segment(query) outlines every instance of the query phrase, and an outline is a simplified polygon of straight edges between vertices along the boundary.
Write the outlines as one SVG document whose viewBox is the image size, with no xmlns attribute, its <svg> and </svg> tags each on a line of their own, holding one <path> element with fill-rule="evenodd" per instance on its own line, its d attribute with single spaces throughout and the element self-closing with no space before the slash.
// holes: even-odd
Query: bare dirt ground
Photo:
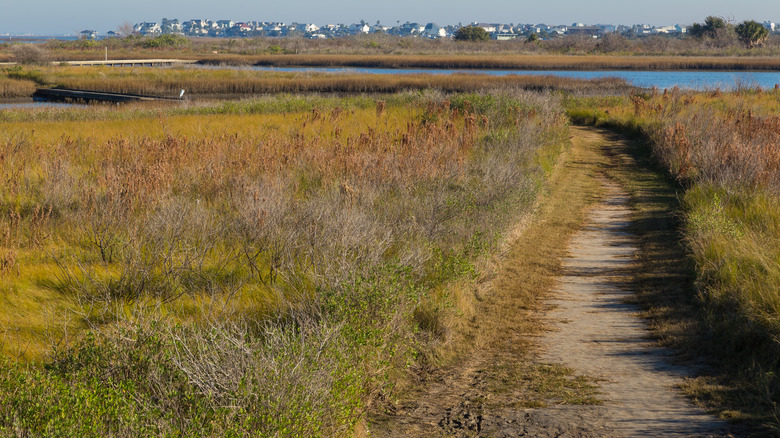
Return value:
<svg viewBox="0 0 780 438">
<path fill-rule="evenodd" d="M 736 436 L 729 424 L 703 412 L 681 396 L 676 387 L 684 377 L 695 375 L 696 370 L 674 362 L 671 353 L 657 346 L 636 308 L 626 302 L 631 295 L 631 265 L 636 263 L 634 237 L 627 232 L 630 216 L 627 194 L 598 170 L 605 163 L 604 146 L 610 140 L 594 129 L 574 128 L 573 147 L 548 199 L 529 226 L 493 282 L 498 285 L 482 299 L 482 318 L 473 321 L 474 329 L 488 338 L 457 366 L 432 376 L 420 392 L 399 404 L 394 411 L 372 420 L 370 436 L 612 437 L 629 436 L 682 436 L 691 437 Z M 526 297 L 531 293 L 543 297 L 533 302 Z"/>
</svg>

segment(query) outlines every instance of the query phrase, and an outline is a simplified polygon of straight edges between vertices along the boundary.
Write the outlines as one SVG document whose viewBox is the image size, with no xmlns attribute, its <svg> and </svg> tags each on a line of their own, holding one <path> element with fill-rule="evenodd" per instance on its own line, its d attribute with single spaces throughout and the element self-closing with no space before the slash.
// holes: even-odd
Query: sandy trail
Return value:
<svg viewBox="0 0 780 438">
<path fill-rule="evenodd" d="M 563 261 L 565 273 L 551 303 L 555 308 L 546 315 L 554 329 L 542 338 L 543 353 L 539 357 L 544 362 L 562 364 L 592 378 L 599 379 L 600 395 L 605 405 L 590 409 L 595 424 L 602 423 L 604 432 L 612 436 L 728 436 L 727 425 L 694 407 L 682 397 L 674 387 L 690 374 L 689 368 L 671 364 L 670 353 L 648 338 L 649 332 L 644 322 L 635 314 L 640 310 L 625 302 L 632 292 L 624 285 L 635 249 L 632 237 L 627 231 L 629 221 L 628 196 L 613 182 L 603 179 L 602 183 L 606 192 L 604 200 L 589 213 L 586 226 L 575 235 L 570 245 L 570 256 Z"/>
<path fill-rule="evenodd" d="M 484 309 L 474 323 L 478 330 L 487 330 L 495 341 L 476 349 L 459 366 L 444 370 L 418 393 L 372 424 L 371 436 L 603 437 L 668 436 L 702 437 L 731 436 L 729 424 L 703 412 L 684 399 L 675 387 L 687 376 L 696 375 L 695 370 L 675 363 L 671 353 L 652 340 L 647 325 L 637 314 L 639 309 L 629 304 L 637 238 L 629 234 L 628 196 L 618 184 L 598 175 L 607 161 L 604 150 L 617 140 L 594 128 L 571 128 L 575 136 L 569 158 L 537 220 L 524 231 L 519 247 L 496 277 L 504 283 L 484 299 Z M 536 383 L 545 384 L 544 377 L 532 371 L 548 365 L 565 366 L 573 375 L 595 380 L 601 405 L 568 404 L 551 390 L 535 388 Z M 594 199 L 596 191 L 602 194 L 581 221 L 568 211 L 586 198 Z M 544 306 L 525 306 L 518 298 L 523 287 L 546 300 Z M 544 272 L 546 280 L 528 281 L 530 271 Z M 500 328 L 486 322 L 500 320 Z M 534 404 L 541 396 L 546 402 Z"/>
</svg>

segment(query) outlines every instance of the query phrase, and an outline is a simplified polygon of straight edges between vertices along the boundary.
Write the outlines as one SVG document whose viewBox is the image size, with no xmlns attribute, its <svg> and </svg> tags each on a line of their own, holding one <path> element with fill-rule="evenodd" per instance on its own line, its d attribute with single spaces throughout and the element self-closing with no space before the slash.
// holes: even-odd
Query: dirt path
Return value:
<svg viewBox="0 0 780 438">
<path fill-rule="evenodd" d="M 371 436 L 527 436 L 538 437 L 695 436 L 730 436 L 729 425 L 693 407 L 674 387 L 694 372 L 680 365 L 672 365 L 670 354 L 651 340 L 645 323 L 637 315 L 638 309 L 625 302 L 630 295 L 630 268 L 635 259 L 634 237 L 628 234 L 629 215 L 628 197 L 617 184 L 603 177 L 600 167 L 607 163 L 602 146 L 610 140 L 594 129 L 576 128 L 572 149 L 537 220 L 527 228 L 497 276 L 495 290 L 483 300 L 483 320 L 475 321 L 475 329 L 491 338 L 459 366 L 439 376 L 423 392 L 401 404 L 395 413 L 377 422 Z M 529 304 L 528 293 L 545 298 Z"/>
<path fill-rule="evenodd" d="M 585 227 L 575 235 L 570 245 L 570 255 L 563 263 L 565 273 L 552 301 L 554 309 L 546 315 L 554 329 L 542 338 L 543 353 L 538 358 L 544 362 L 557 363 L 573 368 L 576 372 L 600 380 L 599 389 L 603 405 L 591 411 L 591 422 L 602 427 L 612 436 L 728 436 L 727 425 L 695 408 L 681 396 L 674 387 L 692 372 L 681 365 L 671 365 L 670 352 L 657 347 L 656 343 L 648 338 L 649 333 L 645 323 L 635 315 L 640 310 L 625 302 L 632 293 L 625 283 L 627 269 L 635 252 L 631 235 L 627 231 L 629 221 L 628 197 L 618 185 L 606 179 L 601 179 L 606 192 L 603 200 L 588 215 Z"/>
</svg>

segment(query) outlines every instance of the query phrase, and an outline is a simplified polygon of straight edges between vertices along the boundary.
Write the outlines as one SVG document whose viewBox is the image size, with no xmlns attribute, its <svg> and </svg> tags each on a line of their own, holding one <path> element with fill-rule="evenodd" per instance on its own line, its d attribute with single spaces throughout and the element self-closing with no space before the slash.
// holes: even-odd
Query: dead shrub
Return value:
<svg viewBox="0 0 780 438">
<path fill-rule="evenodd" d="M 33 65 L 46 65 L 49 61 L 49 55 L 46 49 L 45 49 L 39 45 L 30 43 L 31 44 L 17 44 L 12 47 L 12 52 L 14 61 L 20 64 Z"/>
</svg>

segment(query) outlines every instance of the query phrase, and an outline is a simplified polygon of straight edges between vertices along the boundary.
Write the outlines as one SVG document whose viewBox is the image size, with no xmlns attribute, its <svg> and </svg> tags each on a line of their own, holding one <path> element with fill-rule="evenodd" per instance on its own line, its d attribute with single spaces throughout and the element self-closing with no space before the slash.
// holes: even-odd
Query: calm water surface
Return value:
<svg viewBox="0 0 780 438">
<path fill-rule="evenodd" d="M 88 105 L 65 103 L 47 102 L 43 102 L 35 101 L 33 102 L 18 102 L 12 103 L 0 104 L 0 110 L 7 109 L 32 108 L 58 108 L 56 107 L 67 108 L 82 107 L 86 108 L 90 107 Z"/>
<path fill-rule="evenodd" d="M 738 87 L 759 86 L 763 88 L 771 88 L 780 83 L 780 72 L 734 72 L 712 71 L 574 71 L 548 70 L 467 70 L 437 69 L 391 69 L 369 68 L 297 68 L 253 67 L 253 69 L 268 71 L 370 74 L 482 74 L 499 76 L 514 75 L 549 75 L 585 79 L 612 77 L 624 79 L 634 86 L 650 88 L 654 86 L 660 89 L 676 87 L 690 89 L 711 89 L 720 88 L 724 90 L 730 90 Z"/>
</svg>

